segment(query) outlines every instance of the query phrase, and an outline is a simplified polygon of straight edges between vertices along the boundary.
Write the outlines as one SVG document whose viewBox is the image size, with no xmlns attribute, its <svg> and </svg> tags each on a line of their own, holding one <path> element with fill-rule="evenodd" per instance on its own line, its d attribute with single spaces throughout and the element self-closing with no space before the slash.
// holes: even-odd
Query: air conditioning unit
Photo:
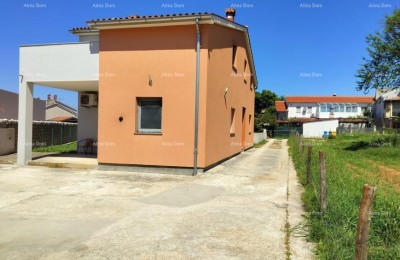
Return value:
<svg viewBox="0 0 400 260">
<path fill-rule="evenodd" d="M 90 107 L 96 107 L 98 104 L 98 94 L 81 94 L 80 99 L 80 104 L 81 106 Z"/>
</svg>

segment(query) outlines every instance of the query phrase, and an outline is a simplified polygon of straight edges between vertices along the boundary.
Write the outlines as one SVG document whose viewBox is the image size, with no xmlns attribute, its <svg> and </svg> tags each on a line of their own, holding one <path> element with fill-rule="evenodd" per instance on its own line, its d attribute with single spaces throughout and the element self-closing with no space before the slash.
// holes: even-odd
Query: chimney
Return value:
<svg viewBox="0 0 400 260">
<path fill-rule="evenodd" d="M 47 101 L 50 101 L 51 99 L 51 94 L 48 94 L 47 97 Z"/>
<path fill-rule="evenodd" d="M 54 101 L 57 101 L 57 95 L 54 95 L 54 99 L 53 97 Z"/>
<path fill-rule="evenodd" d="M 336 93 L 333 93 L 333 96 L 336 97 L 337 96 Z"/>
<path fill-rule="evenodd" d="M 234 18 L 236 13 L 236 10 L 233 8 L 226 8 L 225 11 L 226 15 L 226 19 L 232 22 L 234 22 Z"/>
</svg>

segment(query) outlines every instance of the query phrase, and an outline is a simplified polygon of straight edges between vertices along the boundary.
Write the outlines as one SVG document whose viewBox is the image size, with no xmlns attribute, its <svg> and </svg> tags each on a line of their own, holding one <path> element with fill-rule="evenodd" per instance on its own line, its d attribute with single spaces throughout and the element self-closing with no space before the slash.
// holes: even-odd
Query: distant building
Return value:
<svg viewBox="0 0 400 260">
<path fill-rule="evenodd" d="M 77 122 L 77 117 L 78 115 L 77 110 L 57 100 L 57 95 L 54 95 L 52 100 L 50 93 L 47 98 L 46 105 L 46 120 L 52 121 L 71 122 Z"/>
<path fill-rule="evenodd" d="M 346 118 L 363 116 L 365 111 L 370 111 L 372 105 L 374 100 L 372 96 L 338 96 L 335 95 L 331 96 L 287 96 L 285 101 L 288 112 L 288 119 L 297 118 Z"/>
<path fill-rule="evenodd" d="M 288 118 L 288 112 L 287 107 L 285 101 L 275 101 L 275 106 L 277 115 L 277 119 L 280 120 L 284 120 Z"/>
<path fill-rule="evenodd" d="M 16 93 L 0 89 L 0 119 L 11 119 L 18 120 L 18 103 L 19 99 L 18 97 L 18 93 Z M 46 102 L 47 101 L 41 100 L 38 98 L 33 98 L 33 120 L 37 121 L 41 121 L 45 120 Z"/>
<path fill-rule="evenodd" d="M 375 102 L 373 106 L 373 114 L 375 125 L 379 127 L 400 128 L 400 89 L 377 89 L 375 95 Z"/>
</svg>

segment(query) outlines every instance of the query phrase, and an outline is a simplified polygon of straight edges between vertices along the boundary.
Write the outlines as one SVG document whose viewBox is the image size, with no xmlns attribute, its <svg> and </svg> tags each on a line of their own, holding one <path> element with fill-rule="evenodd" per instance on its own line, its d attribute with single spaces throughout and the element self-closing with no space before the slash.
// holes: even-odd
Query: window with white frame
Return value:
<svg viewBox="0 0 400 260">
<path fill-rule="evenodd" d="M 307 113 L 310 114 L 312 113 L 312 107 L 309 106 L 307 109 Z"/>
<path fill-rule="evenodd" d="M 350 106 L 346 106 L 346 111 L 347 113 L 351 113 L 352 111 L 352 107 Z"/>
<path fill-rule="evenodd" d="M 339 112 L 339 106 L 334 106 L 334 111 L 335 113 Z"/>
<path fill-rule="evenodd" d="M 327 106 L 326 105 L 322 105 L 321 108 L 321 112 L 329 112 L 327 110 Z"/>
<path fill-rule="evenodd" d="M 339 112 L 344 112 L 345 110 L 345 106 L 344 105 L 340 105 L 339 110 Z"/>
<path fill-rule="evenodd" d="M 162 98 L 138 98 L 137 103 L 138 123 L 137 121 L 138 132 L 161 133 L 162 125 Z"/>
<path fill-rule="evenodd" d="M 296 107 L 296 113 L 301 113 L 301 107 Z"/>
<path fill-rule="evenodd" d="M 356 106 L 352 106 L 352 112 L 354 113 L 358 112 L 358 107 Z"/>
</svg>

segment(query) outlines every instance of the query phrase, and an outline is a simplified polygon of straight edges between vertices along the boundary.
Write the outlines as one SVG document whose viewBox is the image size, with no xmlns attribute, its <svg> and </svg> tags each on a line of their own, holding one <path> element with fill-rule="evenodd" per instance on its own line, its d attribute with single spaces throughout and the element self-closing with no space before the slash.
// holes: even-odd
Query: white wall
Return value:
<svg viewBox="0 0 400 260">
<path fill-rule="evenodd" d="M 326 131 L 336 131 L 337 127 L 338 127 L 339 123 L 338 119 L 334 119 L 332 120 L 328 120 L 312 122 L 304 123 L 303 126 L 303 136 L 307 138 L 312 137 L 322 137 L 325 130 Z"/>
<path fill-rule="evenodd" d="M 15 152 L 15 128 L 3 128 L 5 129 L 0 129 L 0 155 L 5 155 L 10 154 Z"/>
<path fill-rule="evenodd" d="M 253 134 L 254 138 L 254 144 L 256 144 L 262 141 L 267 139 L 267 133 L 265 129 L 263 133 L 255 133 Z"/>
<path fill-rule="evenodd" d="M 89 107 L 89 108 L 81 106 L 79 104 L 80 97 L 81 93 L 79 93 L 78 98 L 78 131 L 77 135 L 78 137 L 78 141 L 79 141 L 83 139 L 91 138 L 97 140 L 98 130 L 98 107 Z"/>
<path fill-rule="evenodd" d="M 52 106 L 54 107 L 47 108 L 46 111 L 46 120 L 49 120 L 56 117 L 75 117 L 75 115 L 57 106 Z"/>
<path fill-rule="evenodd" d="M 89 89 L 89 87 L 98 87 L 99 71 L 99 42 L 79 42 L 75 43 L 20 46 L 20 75 L 22 75 L 24 82 L 31 82 L 40 85 L 63 88 L 69 90 L 81 91 L 88 90 L 98 90 L 96 89 Z M 81 82 L 79 85 L 73 82 Z M 69 81 L 73 83 L 68 84 Z"/>
</svg>

